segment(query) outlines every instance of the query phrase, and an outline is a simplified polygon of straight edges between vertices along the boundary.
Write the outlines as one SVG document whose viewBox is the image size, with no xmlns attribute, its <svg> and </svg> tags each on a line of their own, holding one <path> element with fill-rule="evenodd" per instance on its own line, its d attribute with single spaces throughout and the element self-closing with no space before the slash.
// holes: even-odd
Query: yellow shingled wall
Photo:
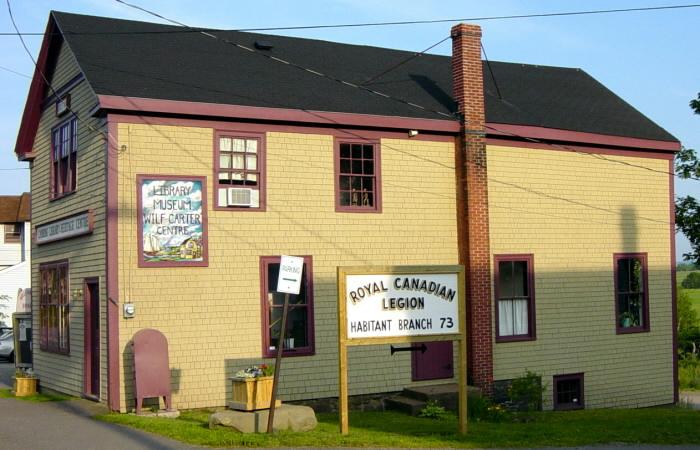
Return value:
<svg viewBox="0 0 700 450">
<path fill-rule="evenodd" d="M 488 151 L 491 254 L 533 253 L 534 257 L 537 339 L 533 342 L 494 343 L 494 380 L 505 380 L 521 376 L 526 369 L 540 373 L 547 388 L 544 396 L 545 408 L 552 408 L 552 375 L 584 372 L 585 407 L 637 407 L 673 403 L 672 355 L 671 247 L 668 160 L 625 156 L 596 156 L 574 152 L 506 147 L 489 145 Z M 616 335 L 615 320 L 613 252 L 648 252 L 650 332 L 622 335 Z"/>
<path fill-rule="evenodd" d="M 313 276 L 316 356 L 285 358 L 280 396 L 284 400 L 337 396 L 337 368 L 336 265 L 420 264 L 454 264 L 458 263 L 453 143 L 392 139 L 381 139 L 382 214 L 335 213 L 334 196 L 333 137 L 329 135 L 267 132 L 267 212 L 214 211 L 213 160 L 214 129 L 204 127 L 184 127 L 119 123 L 118 130 L 119 147 L 126 146 L 119 156 L 119 266 L 120 302 L 132 301 L 137 309 L 135 319 L 120 319 L 120 352 L 122 356 L 122 410 L 133 408 L 132 362 L 129 343 L 136 330 L 149 327 L 160 329 L 169 340 L 174 406 L 181 409 L 223 405 L 231 398 L 228 377 L 249 364 L 262 362 L 259 256 L 286 254 L 313 256 Z M 136 181 L 137 174 L 206 176 L 208 202 L 209 268 L 137 268 Z M 350 349 L 350 395 L 398 390 L 411 382 L 410 355 L 389 356 L 387 346 Z"/>
</svg>

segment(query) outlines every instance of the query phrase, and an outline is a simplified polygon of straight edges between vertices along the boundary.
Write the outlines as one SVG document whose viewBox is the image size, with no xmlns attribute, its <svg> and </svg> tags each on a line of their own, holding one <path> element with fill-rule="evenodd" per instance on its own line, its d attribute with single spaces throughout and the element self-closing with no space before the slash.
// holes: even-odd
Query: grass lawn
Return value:
<svg viewBox="0 0 700 450">
<path fill-rule="evenodd" d="M 0 398 L 15 398 L 19 400 L 34 402 L 44 402 L 63 401 L 72 399 L 73 397 L 68 396 L 60 394 L 38 393 L 33 395 L 21 397 L 15 397 L 11 389 L 7 388 L 8 389 L 0 389 Z"/>
<path fill-rule="evenodd" d="M 585 410 L 568 412 L 545 412 L 529 414 L 529 422 L 515 420 L 496 423 L 470 421 L 468 435 L 462 436 L 456 432 L 457 422 L 455 415 L 441 420 L 418 418 L 392 412 L 350 412 L 350 434 L 342 437 L 338 431 L 337 414 L 318 414 L 319 424 L 316 430 L 306 433 L 283 432 L 272 436 L 264 434 L 242 434 L 224 428 L 208 429 L 208 411 L 186 411 L 177 419 L 153 418 L 122 414 L 110 414 L 96 417 L 102 421 L 130 426 L 192 444 L 221 447 L 238 446 L 259 447 L 333 447 L 337 446 L 364 447 L 516 447 L 573 446 L 610 443 L 681 444 L 700 443 L 700 411 L 670 407 L 666 408 Z"/>
<path fill-rule="evenodd" d="M 700 318 L 700 289 L 688 289 L 682 288 L 689 296 L 694 309 L 697 313 Z M 677 272 L 677 283 L 680 288 L 682 281 L 686 278 L 690 271 L 685 271 L 681 272 Z"/>
</svg>

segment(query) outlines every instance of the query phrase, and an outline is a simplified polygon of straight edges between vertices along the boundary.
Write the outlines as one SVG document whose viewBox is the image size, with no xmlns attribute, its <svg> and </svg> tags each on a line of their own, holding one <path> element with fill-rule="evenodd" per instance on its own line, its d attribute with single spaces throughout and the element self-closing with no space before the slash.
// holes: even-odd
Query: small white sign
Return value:
<svg viewBox="0 0 700 450">
<path fill-rule="evenodd" d="M 278 279 L 277 292 L 299 295 L 304 259 L 301 257 L 281 255 L 280 268 Z"/>
<path fill-rule="evenodd" d="M 442 274 L 417 273 L 413 274 L 398 274 L 346 275 L 346 285 L 347 335 L 348 339 L 435 335 L 460 333 L 458 274 Z"/>
</svg>

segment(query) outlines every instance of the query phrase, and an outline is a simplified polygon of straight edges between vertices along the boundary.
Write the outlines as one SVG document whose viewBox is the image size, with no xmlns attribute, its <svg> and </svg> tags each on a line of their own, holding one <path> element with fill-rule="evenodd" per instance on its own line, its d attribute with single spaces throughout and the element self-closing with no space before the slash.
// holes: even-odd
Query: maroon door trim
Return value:
<svg viewBox="0 0 700 450">
<path fill-rule="evenodd" d="M 100 355 L 100 339 L 99 326 L 100 314 L 99 307 L 100 303 L 99 298 L 99 279 L 95 277 L 83 279 L 84 328 L 84 347 L 83 370 L 83 392 L 85 397 L 96 400 L 100 397 L 100 367 L 99 363 Z"/>
</svg>

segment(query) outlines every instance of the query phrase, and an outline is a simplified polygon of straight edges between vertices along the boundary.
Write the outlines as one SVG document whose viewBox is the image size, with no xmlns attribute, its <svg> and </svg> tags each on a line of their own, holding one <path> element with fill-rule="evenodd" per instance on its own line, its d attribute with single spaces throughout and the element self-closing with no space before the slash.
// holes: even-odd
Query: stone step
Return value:
<svg viewBox="0 0 700 450">
<path fill-rule="evenodd" d="M 439 405 L 444 407 L 448 410 L 457 412 L 458 406 L 458 397 L 459 389 L 457 383 L 450 383 L 446 384 L 442 384 L 421 386 L 406 388 L 402 391 L 401 395 L 412 399 L 426 403 L 431 400 L 436 401 Z M 467 386 L 467 394 L 469 398 L 481 397 L 481 390 L 472 386 Z"/>
<path fill-rule="evenodd" d="M 416 417 L 426 405 L 426 402 L 403 396 L 404 395 L 396 395 L 398 396 L 387 398 L 385 401 L 385 408 L 388 410 L 392 410 L 402 412 Z"/>
</svg>

